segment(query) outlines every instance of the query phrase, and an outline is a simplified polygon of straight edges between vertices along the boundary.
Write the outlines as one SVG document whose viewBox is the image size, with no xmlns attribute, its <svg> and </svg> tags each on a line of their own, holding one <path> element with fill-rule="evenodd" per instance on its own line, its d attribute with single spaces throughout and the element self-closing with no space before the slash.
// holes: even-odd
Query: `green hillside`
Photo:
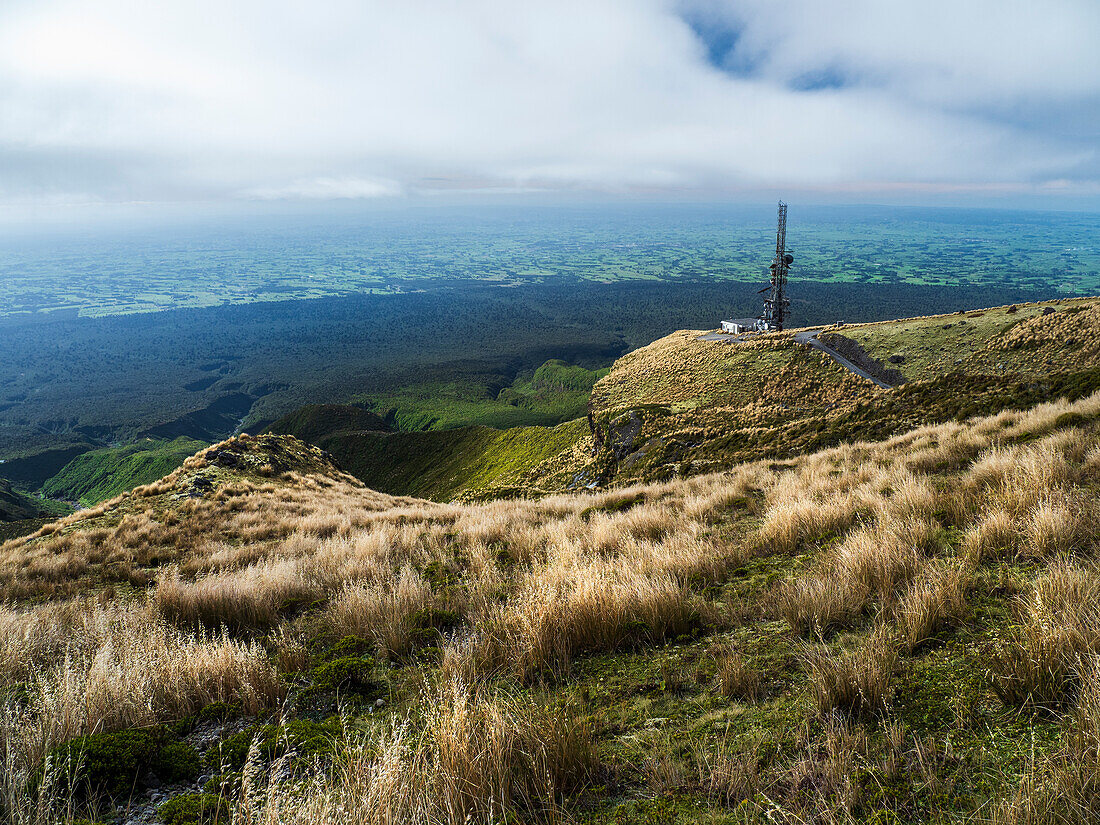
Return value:
<svg viewBox="0 0 1100 825">
<path fill-rule="evenodd" d="M 402 432 L 344 429 L 340 425 L 360 419 L 363 411 L 331 405 L 315 405 L 297 411 L 269 427 L 271 433 L 290 434 L 326 450 L 343 470 L 350 472 L 371 488 L 394 495 L 414 495 L 437 500 L 509 493 L 532 469 L 570 449 L 589 434 L 585 420 L 578 419 L 551 427 L 527 426 L 501 430 L 478 425 L 445 430 Z"/>
<path fill-rule="evenodd" d="M 373 394 L 356 397 L 356 402 L 365 404 L 399 430 L 442 430 L 471 425 L 481 425 L 503 429 L 513 427 L 554 425 L 583 416 L 591 390 L 596 381 L 608 373 L 609 368 L 592 370 L 553 359 L 547 361 L 532 373 L 521 374 L 509 386 L 500 386 L 487 377 L 474 373 L 448 381 L 439 381 L 417 385 L 391 394 Z"/>
<path fill-rule="evenodd" d="M 304 441 L 311 443 L 337 432 L 352 431 L 376 431 L 385 432 L 391 429 L 385 420 L 372 412 L 352 406 L 331 404 L 317 404 L 305 406 L 289 414 L 268 427 L 266 431 L 277 434 L 292 434 Z"/>
<path fill-rule="evenodd" d="M 437 500 L 513 495 L 518 484 L 532 485 L 534 475 L 545 476 L 589 434 L 584 419 L 592 386 L 611 369 L 592 370 L 553 358 L 502 387 L 474 370 L 451 381 L 420 384 L 394 395 L 361 397 L 358 402 L 370 406 L 373 411 L 342 405 L 306 405 L 269 426 L 267 432 L 291 435 L 329 451 L 338 464 L 374 489 L 397 495 L 415 495 Z"/>
<path fill-rule="evenodd" d="M 43 514 L 35 502 L 13 490 L 8 482 L 0 480 L 0 522 L 10 522 L 35 518 Z"/>
<path fill-rule="evenodd" d="M 43 484 L 41 492 L 48 497 L 80 502 L 87 507 L 133 488 L 156 481 L 182 464 L 185 459 L 207 446 L 205 443 L 182 437 L 171 441 L 148 439 L 126 446 L 93 450 L 77 456 Z"/>
</svg>

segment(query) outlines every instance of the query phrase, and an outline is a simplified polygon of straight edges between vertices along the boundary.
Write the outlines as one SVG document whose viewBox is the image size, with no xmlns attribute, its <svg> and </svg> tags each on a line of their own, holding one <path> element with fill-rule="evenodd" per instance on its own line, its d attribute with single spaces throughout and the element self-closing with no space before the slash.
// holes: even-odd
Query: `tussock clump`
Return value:
<svg viewBox="0 0 1100 825">
<path fill-rule="evenodd" d="M 729 698 L 753 701 L 760 697 L 762 690 L 762 674 L 750 667 L 741 653 L 731 646 L 726 646 L 717 651 L 716 660 L 715 685 L 719 693 Z"/>
<path fill-rule="evenodd" d="M 651 575 L 611 562 L 594 562 L 581 568 L 553 567 L 526 576 L 515 595 L 502 605 L 488 607 L 484 614 L 474 618 L 479 632 L 480 657 L 490 669 L 509 669 L 522 679 L 540 672 L 567 670 L 574 655 L 583 651 L 613 649 L 642 642 L 655 643 L 689 632 L 697 625 L 699 617 L 692 592 L 667 575 Z"/>
<path fill-rule="evenodd" d="M 185 581 L 174 573 L 159 579 L 152 602 L 168 620 L 181 625 L 213 628 L 227 627 L 233 630 L 271 627 L 278 623 L 283 611 L 295 606 L 307 604 L 323 595 L 321 588 L 301 577 L 297 566 L 292 562 L 277 561 L 263 563 L 229 574 L 211 574 L 192 581 Z"/>
<path fill-rule="evenodd" d="M 0 614 L 0 661 L 8 666 L 5 681 L 22 680 L 28 685 L 28 700 L 34 724 L 24 732 L 35 744 L 31 749 L 39 760 L 49 746 L 84 733 L 150 725 L 186 716 L 213 702 L 234 702 L 252 714 L 269 707 L 282 695 L 278 677 L 261 644 L 237 642 L 222 634 L 189 634 L 167 625 L 155 612 L 141 605 L 114 604 L 106 607 L 88 601 L 79 605 L 49 606 L 32 611 L 5 611 Z"/>
<path fill-rule="evenodd" d="M 972 576 L 969 568 L 959 564 L 931 564 L 910 587 L 896 608 L 895 615 L 902 642 L 906 649 L 912 651 L 933 637 L 945 628 L 960 622 L 968 611 L 967 594 Z"/>
<path fill-rule="evenodd" d="M 970 562 L 975 564 L 989 559 L 1010 558 L 1017 554 L 1021 538 L 1021 531 L 1012 516 L 1003 508 L 995 508 L 987 513 L 966 530 L 962 545 L 964 553 Z"/>
<path fill-rule="evenodd" d="M 1026 524 L 1026 539 L 1023 547 L 1025 554 L 1042 557 L 1064 554 L 1076 548 L 1079 540 L 1083 537 L 1081 507 L 1075 507 L 1067 502 L 1058 502 L 1047 500 L 1038 503 L 1029 514 Z"/>
<path fill-rule="evenodd" d="M 441 607 L 427 582 L 412 567 L 404 566 L 395 582 L 356 584 L 346 585 L 326 608 L 324 620 L 336 636 L 355 636 L 374 640 L 380 654 L 388 656 L 403 655 L 414 643 L 417 632 L 430 628 L 433 622 L 433 613 Z"/>
<path fill-rule="evenodd" d="M 709 799 L 729 808 L 734 808 L 743 801 L 752 798 L 763 784 L 760 775 L 759 761 L 755 747 L 745 748 L 724 741 L 714 752 L 699 750 L 696 755 L 697 782 Z"/>
<path fill-rule="evenodd" d="M 871 596 L 871 591 L 866 585 L 852 579 L 832 576 L 826 571 L 797 579 L 786 584 L 776 596 L 776 610 L 798 634 L 806 634 L 813 632 L 823 634 L 833 629 L 851 625 L 863 614 Z"/>
<path fill-rule="evenodd" d="M 831 551 L 807 574 L 787 584 L 778 596 L 778 611 L 798 632 L 819 631 L 850 625 L 867 612 L 873 600 L 885 605 L 892 605 L 908 585 L 927 565 L 926 557 L 912 540 L 927 538 L 927 525 L 893 521 L 886 525 L 862 528 L 849 534 L 835 550 Z"/>
<path fill-rule="evenodd" d="M 287 779 L 285 772 L 273 770 L 266 785 L 244 789 L 238 808 L 245 820 L 310 825 L 353 822 L 404 823 L 411 825 L 467 825 L 476 822 L 554 818 L 557 796 L 583 785 L 597 764 L 589 731 L 564 713 L 545 710 L 531 701 L 497 696 L 452 680 L 424 699 L 418 716 L 354 739 L 330 769 L 320 765 L 305 779 Z"/>
<path fill-rule="evenodd" d="M 1083 685 L 1077 706 L 1070 715 L 1067 730 L 1055 752 L 1045 759 L 1030 758 L 1015 793 L 999 803 L 994 809 L 990 821 L 999 825 L 1090 825 L 1100 820 L 1100 673 L 1097 669 L 1100 662 L 1093 656 L 1085 665 Z"/>
<path fill-rule="evenodd" d="M 857 513 L 848 502 L 825 502 L 801 499 L 784 501 L 769 508 L 765 516 L 765 520 L 758 534 L 761 545 L 774 552 L 793 552 L 804 542 L 834 536 L 849 527 L 855 520 Z"/>
<path fill-rule="evenodd" d="M 1034 584 L 1031 592 L 1019 600 L 1016 606 L 1017 622 L 995 650 L 992 662 L 993 686 L 1002 700 L 1011 705 L 1032 704 L 1049 707 L 1058 707 L 1073 699 L 1080 686 L 1085 663 L 1100 650 L 1100 573 L 1094 565 L 1079 566 L 1069 562 L 1056 562 Z"/>
<path fill-rule="evenodd" d="M 897 653 L 889 636 L 880 629 L 874 632 L 862 646 L 846 652 L 835 654 L 812 647 L 805 648 L 802 656 L 815 706 L 820 714 L 827 715 L 838 712 L 850 717 L 871 718 L 885 714 L 892 694 L 892 682 L 897 663 Z"/>
</svg>

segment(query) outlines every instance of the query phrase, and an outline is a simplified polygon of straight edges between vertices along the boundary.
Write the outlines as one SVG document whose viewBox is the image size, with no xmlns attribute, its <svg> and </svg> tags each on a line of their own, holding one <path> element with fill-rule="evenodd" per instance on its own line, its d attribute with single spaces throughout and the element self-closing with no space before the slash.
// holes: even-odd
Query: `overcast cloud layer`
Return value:
<svg viewBox="0 0 1100 825">
<path fill-rule="evenodd" d="M 1100 196 L 1100 3 L 1095 0 L 744 0 L 681 2 L 654 0 L 232 0 L 9 0 L 0 7 L 0 203 L 385 198 L 441 193 L 546 191 L 708 196 L 779 187 L 821 193 L 865 193 L 879 199 L 906 193 L 1059 193 Z"/>
</svg>

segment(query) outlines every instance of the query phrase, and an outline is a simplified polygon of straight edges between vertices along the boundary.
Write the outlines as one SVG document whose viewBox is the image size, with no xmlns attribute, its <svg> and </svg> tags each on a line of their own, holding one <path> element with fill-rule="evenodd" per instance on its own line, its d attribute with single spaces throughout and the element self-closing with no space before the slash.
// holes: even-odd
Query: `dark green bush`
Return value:
<svg viewBox="0 0 1100 825">
<path fill-rule="evenodd" d="M 268 724 L 254 726 L 227 738 L 206 755 L 207 766 L 216 771 L 238 771 L 243 768 L 253 741 L 256 741 L 259 756 L 267 762 L 292 750 L 298 757 L 308 757 L 332 753 L 335 740 L 342 734 L 338 720 L 334 719 L 321 723 L 296 718 L 282 726 Z"/>
<path fill-rule="evenodd" d="M 186 794 L 175 797 L 158 808 L 159 818 L 167 825 L 218 825 L 229 821 L 230 815 L 227 805 L 221 797 L 206 792 L 196 794 Z"/>
<path fill-rule="evenodd" d="M 309 676 L 313 688 L 319 690 L 334 690 L 351 691 L 364 694 L 374 693 L 380 690 L 383 685 L 373 676 L 374 660 L 369 656 L 347 656 L 330 660 L 314 667 Z"/>
<path fill-rule="evenodd" d="M 202 763 L 196 750 L 162 726 L 156 728 L 123 730 L 80 737 L 51 749 L 49 758 L 58 766 L 64 777 L 90 796 L 128 797 L 134 790 L 145 786 L 145 780 L 152 774 L 167 782 L 189 780 L 198 775 Z"/>
</svg>

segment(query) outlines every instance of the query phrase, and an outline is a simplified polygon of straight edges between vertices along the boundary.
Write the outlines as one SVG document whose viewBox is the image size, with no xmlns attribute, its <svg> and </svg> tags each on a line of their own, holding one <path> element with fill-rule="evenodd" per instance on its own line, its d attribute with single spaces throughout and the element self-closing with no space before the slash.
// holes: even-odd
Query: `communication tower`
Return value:
<svg viewBox="0 0 1100 825">
<path fill-rule="evenodd" d="M 775 260 L 769 267 L 771 278 L 770 286 L 760 290 L 760 293 L 769 293 L 764 302 L 764 311 L 757 321 L 757 328 L 763 330 L 782 330 L 788 315 L 789 301 L 784 294 L 790 265 L 794 262 L 793 256 L 787 252 L 785 244 L 787 205 L 781 200 L 778 204 L 778 215 Z"/>
</svg>

